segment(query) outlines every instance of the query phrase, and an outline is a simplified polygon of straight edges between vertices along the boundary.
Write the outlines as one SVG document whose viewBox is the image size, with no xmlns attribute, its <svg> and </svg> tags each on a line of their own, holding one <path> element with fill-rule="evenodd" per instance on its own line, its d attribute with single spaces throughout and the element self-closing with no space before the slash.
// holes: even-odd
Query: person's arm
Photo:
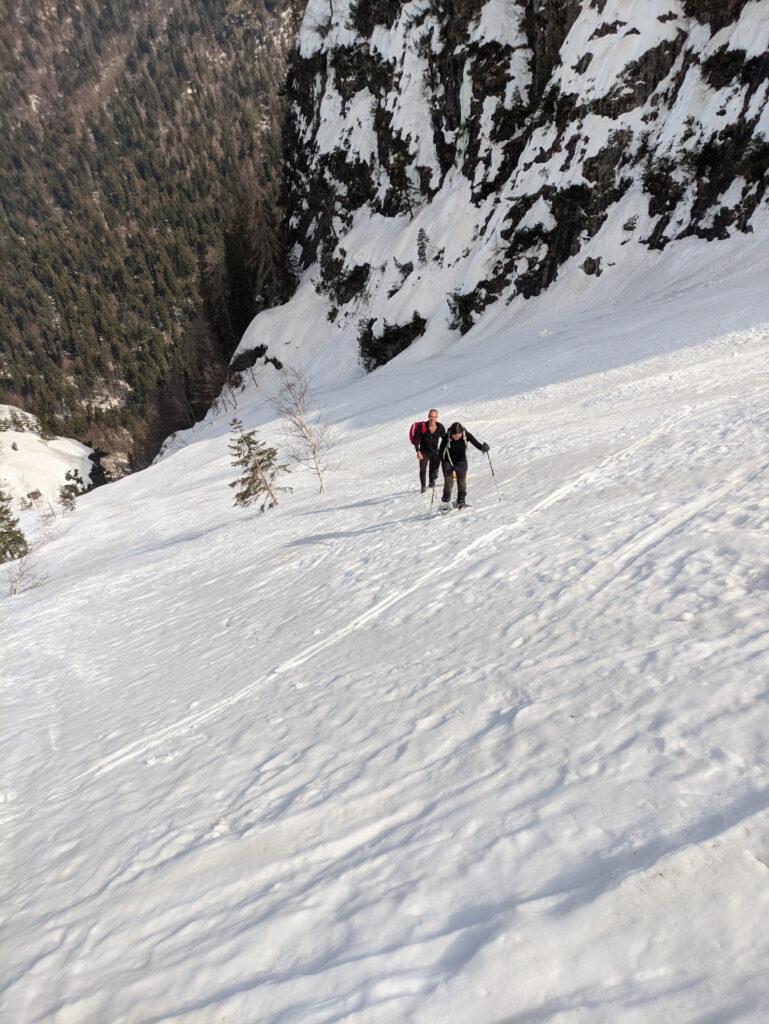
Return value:
<svg viewBox="0 0 769 1024">
<path fill-rule="evenodd" d="M 441 442 L 438 453 L 440 460 L 443 461 L 448 443 L 449 439 L 447 434 L 444 430 Z"/>
<path fill-rule="evenodd" d="M 432 449 L 433 457 L 440 457 L 442 445 L 447 436 L 446 431 L 442 424 L 438 424 L 434 437 Z"/>
<path fill-rule="evenodd" d="M 422 444 L 425 434 L 422 424 L 416 435 L 416 439 L 414 445 L 417 459 L 421 461 L 423 457 L 422 450 Z"/>
<path fill-rule="evenodd" d="M 466 431 L 465 434 L 467 441 L 471 443 L 480 451 L 484 451 L 488 450 L 488 446 L 484 444 L 479 442 L 469 431 Z"/>
</svg>

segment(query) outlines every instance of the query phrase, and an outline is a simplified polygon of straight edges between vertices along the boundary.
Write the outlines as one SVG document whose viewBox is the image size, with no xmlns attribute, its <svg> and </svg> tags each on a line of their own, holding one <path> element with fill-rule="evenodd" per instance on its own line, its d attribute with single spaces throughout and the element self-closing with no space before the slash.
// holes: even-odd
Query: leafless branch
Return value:
<svg viewBox="0 0 769 1024">
<path fill-rule="evenodd" d="M 280 373 L 280 387 L 270 398 L 273 409 L 283 421 L 287 455 L 292 461 L 308 467 L 318 477 L 320 494 L 326 493 L 325 476 L 330 469 L 338 467 L 332 461 L 337 438 L 325 420 L 323 408 L 312 415 L 308 410 L 311 397 L 309 377 L 300 367 L 285 367 Z"/>
<path fill-rule="evenodd" d="M 39 568 L 37 557 L 40 551 L 47 543 L 56 519 L 56 513 L 52 505 L 48 501 L 48 510 L 42 513 L 38 520 L 34 537 L 28 544 L 26 551 L 18 559 L 8 562 L 3 566 L 9 595 L 14 596 L 43 585 L 48 580 L 48 573 Z"/>
</svg>

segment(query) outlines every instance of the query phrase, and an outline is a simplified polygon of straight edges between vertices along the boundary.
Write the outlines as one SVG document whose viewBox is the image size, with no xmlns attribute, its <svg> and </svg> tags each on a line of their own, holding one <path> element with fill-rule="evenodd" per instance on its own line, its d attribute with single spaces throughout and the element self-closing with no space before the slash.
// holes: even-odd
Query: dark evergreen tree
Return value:
<svg viewBox="0 0 769 1024">
<path fill-rule="evenodd" d="M 23 533 L 20 528 L 18 520 L 13 514 L 10 495 L 0 487 L 0 564 L 15 560 L 27 553 L 28 545 Z"/>
<path fill-rule="evenodd" d="M 232 465 L 242 470 L 240 477 L 228 485 L 236 490 L 234 501 L 236 506 L 247 507 L 262 499 L 259 511 L 263 512 L 278 505 L 278 494 L 292 491 L 290 487 L 282 486 L 277 483 L 278 477 L 291 471 L 287 465 L 277 463 L 277 450 L 266 445 L 258 440 L 255 428 L 245 432 L 241 421 L 237 416 L 230 423 L 233 434 L 229 447 L 232 457 Z"/>
<path fill-rule="evenodd" d="M 417 237 L 417 255 L 419 260 L 423 265 L 427 263 L 427 249 L 429 242 L 429 238 L 424 228 L 420 228 Z"/>
<path fill-rule="evenodd" d="M 75 508 L 75 499 L 86 492 L 87 488 L 78 470 L 66 470 L 65 477 L 66 483 L 60 486 L 59 491 L 59 502 L 65 512 L 73 512 Z"/>
</svg>

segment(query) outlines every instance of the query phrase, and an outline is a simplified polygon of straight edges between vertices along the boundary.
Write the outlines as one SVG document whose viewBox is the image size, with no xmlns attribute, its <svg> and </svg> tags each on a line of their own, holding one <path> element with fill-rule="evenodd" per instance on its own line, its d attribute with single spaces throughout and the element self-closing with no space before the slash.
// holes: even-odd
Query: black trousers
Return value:
<svg viewBox="0 0 769 1024">
<path fill-rule="evenodd" d="M 466 496 L 466 480 L 468 465 L 466 461 L 457 462 L 453 465 L 446 460 L 442 464 L 442 470 L 444 478 L 444 483 L 442 499 L 445 503 L 450 500 L 453 487 L 453 475 L 455 472 L 457 481 L 458 491 L 457 499 L 459 503 L 464 503 Z"/>
<path fill-rule="evenodd" d="M 427 471 L 429 465 L 429 481 L 432 486 L 438 476 L 439 464 L 439 457 L 437 453 L 431 455 L 423 452 L 423 457 L 419 462 L 419 474 L 421 486 L 425 486 L 427 481 Z"/>
</svg>

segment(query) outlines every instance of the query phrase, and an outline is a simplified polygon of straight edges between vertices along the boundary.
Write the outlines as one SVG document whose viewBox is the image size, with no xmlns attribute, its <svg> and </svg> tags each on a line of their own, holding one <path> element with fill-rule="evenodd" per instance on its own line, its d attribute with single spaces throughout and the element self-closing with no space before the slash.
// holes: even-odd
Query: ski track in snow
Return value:
<svg viewBox="0 0 769 1024">
<path fill-rule="evenodd" d="M 319 653 L 375 619 L 385 611 L 421 589 L 438 576 L 454 571 L 486 547 L 490 547 L 502 537 L 515 531 L 537 514 L 549 508 L 589 482 L 593 482 L 614 465 L 675 428 L 685 417 L 680 417 L 671 423 L 667 422 L 660 430 L 643 437 L 608 457 L 600 464 L 568 481 L 521 515 L 512 524 L 504 524 L 470 543 L 466 548 L 445 564 L 422 575 L 407 588 L 396 590 L 344 627 L 334 632 L 323 640 L 310 645 L 299 654 L 279 664 L 267 678 L 260 679 L 199 712 L 187 716 L 169 726 L 118 750 L 73 779 L 66 788 L 55 790 L 51 795 L 52 799 L 66 798 L 71 786 L 92 778 L 98 778 L 120 766 L 145 754 L 153 748 L 195 729 L 223 711 L 254 695 L 274 677 L 287 673 L 306 663 Z M 697 502 L 694 511 L 681 517 L 677 525 L 681 525 L 710 503 L 709 499 L 704 502 Z M 729 489 L 723 489 L 725 495 Z"/>
<path fill-rule="evenodd" d="M 692 522 L 707 509 L 713 508 L 739 490 L 742 485 L 765 477 L 769 468 L 769 463 L 765 463 L 758 469 L 746 476 L 743 471 L 732 474 L 727 483 L 691 500 L 679 508 L 674 509 L 652 525 L 625 541 L 616 548 L 605 553 L 599 562 L 589 567 L 574 581 L 566 585 L 558 595 L 547 602 L 548 621 L 537 629 L 537 635 L 546 635 L 553 621 L 553 612 L 557 613 L 564 602 L 572 604 L 575 599 L 586 603 L 591 601 L 622 576 L 642 556 Z M 535 613 L 531 613 L 518 622 L 543 614 L 544 606 L 541 605 Z M 518 642 L 530 644 L 535 635 L 528 635 L 524 640 L 522 636 Z M 608 570 L 606 563 L 612 562 L 614 567 Z"/>
<path fill-rule="evenodd" d="M 765 923 L 769 909 L 769 685 L 766 328 L 729 334 L 689 291 L 681 298 L 704 342 L 615 365 L 602 341 L 618 332 L 615 319 L 588 310 L 563 338 L 529 350 L 474 347 L 476 368 L 450 355 L 378 378 L 395 411 L 367 425 L 373 377 L 338 389 L 345 473 L 335 473 L 323 500 L 304 477 L 280 509 L 262 517 L 229 508 L 226 435 L 214 420 L 184 449 L 150 470 L 86 497 L 74 517 L 60 522 L 45 555 L 46 585 L 5 603 L 8 625 L 2 801 L 11 867 L 0 996 L 3 1018 L 21 1023 L 288 1022 L 646 1024 L 660 1020 L 763 1024 L 769 1004 Z M 483 459 L 471 455 L 470 514 L 431 522 L 403 436 L 413 408 L 399 389 L 434 403 L 436 379 L 451 390 L 439 401 L 491 444 L 502 505 Z M 628 302 L 623 344 L 648 349 L 643 316 Z M 258 396 L 245 395 L 244 412 L 255 423 L 264 415 Z"/>
</svg>

